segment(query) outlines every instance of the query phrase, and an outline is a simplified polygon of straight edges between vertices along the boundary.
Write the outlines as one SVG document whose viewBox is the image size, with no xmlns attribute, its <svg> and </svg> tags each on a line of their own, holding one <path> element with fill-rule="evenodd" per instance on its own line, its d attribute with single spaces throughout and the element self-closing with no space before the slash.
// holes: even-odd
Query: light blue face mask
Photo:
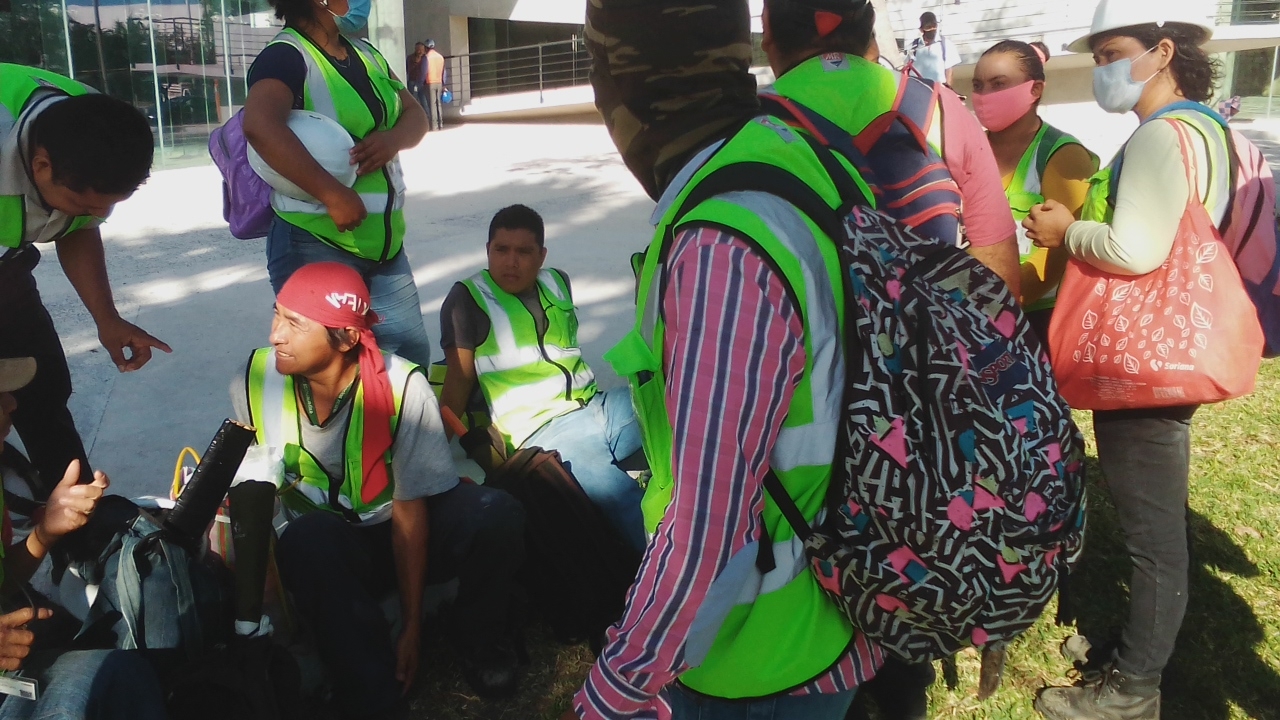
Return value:
<svg viewBox="0 0 1280 720">
<path fill-rule="evenodd" d="M 1093 91 L 1097 104 L 1107 112 L 1121 114 L 1131 111 L 1139 101 L 1146 85 L 1154 75 L 1142 81 L 1134 80 L 1131 73 L 1134 62 L 1157 48 L 1152 48 L 1136 58 L 1119 60 L 1104 66 L 1095 67 L 1093 77 Z"/>
<path fill-rule="evenodd" d="M 352 35 L 362 30 L 366 27 L 371 8 L 371 0 L 349 0 L 349 8 L 346 14 L 338 16 L 334 13 L 335 22 L 340 32 L 346 35 Z"/>
</svg>

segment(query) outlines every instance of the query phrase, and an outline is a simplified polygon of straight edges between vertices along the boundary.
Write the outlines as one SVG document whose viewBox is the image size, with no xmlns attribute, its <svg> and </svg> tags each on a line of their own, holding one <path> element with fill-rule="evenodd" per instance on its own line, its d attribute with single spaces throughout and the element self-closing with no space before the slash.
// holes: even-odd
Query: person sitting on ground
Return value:
<svg viewBox="0 0 1280 720">
<path fill-rule="evenodd" d="M 20 720 L 37 717 L 161 720 L 166 717 L 162 690 L 151 666 L 139 653 L 117 650 L 58 651 L 38 649 L 37 633 L 27 627 L 29 622 L 51 618 L 51 609 L 28 606 L 0 616 L 0 671 L 19 672 L 40 682 L 37 700 L 8 695 L 0 706 L 0 720 Z M 3 563 L 0 567 L 0 591 L 6 607 L 13 606 L 9 601 L 33 575 L 52 546 L 64 536 L 86 525 L 110 482 L 102 471 L 95 472 L 91 484 L 77 484 L 81 474 L 80 459 L 71 460 L 61 481 L 52 490 L 29 535 L 14 543 L 12 527 L 0 493 L 0 513 L 3 517 Z M 0 450 L 12 427 L 12 416 L 18 405 L 13 393 L 25 387 L 37 374 L 37 363 L 32 357 L 0 360 Z"/>
<path fill-rule="evenodd" d="M 458 480 L 435 399 L 421 367 L 378 349 L 371 328 L 377 317 L 371 313 L 368 289 L 356 271 L 340 263 L 314 263 L 297 270 L 278 294 L 269 347 L 253 351 L 244 373 L 232 381 L 231 394 L 237 418 L 257 428 L 259 443 L 283 451 L 287 487 L 280 500 L 290 521 L 275 550 L 282 581 L 314 635 L 321 659 L 334 682 L 338 705 L 347 717 L 390 717 L 404 710 L 402 699 L 415 679 L 420 652 L 423 585 L 458 578 L 459 588 L 449 627 L 468 682 L 482 696 L 511 694 L 515 687 L 515 657 L 502 646 L 512 595 L 512 581 L 523 558 L 523 508 L 507 493 Z M 379 600 L 398 589 L 403 629 L 394 647 Z"/>
<path fill-rule="evenodd" d="M 586 493 L 633 548 L 644 548 L 641 508 L 642 488 L 616 464 L 641 450 L 641 441 L 627 386 L 600 393 L 592 370 L 583 359 L 577 336 L 578 321 L 567 274 L 560 270 L 542 268 L 546 257 L 544 221 L 536 212 L 520 204 L 501 209 L 491 221 L 487 244 L 488 268 L 453 286 L 441 309 L 441 336 L 448 366 L 441 403 L 461 418 L 477 383 L 487 403 L 493 423 L 510 450 L 534 446 L 557 451 Z"/>
</svg>

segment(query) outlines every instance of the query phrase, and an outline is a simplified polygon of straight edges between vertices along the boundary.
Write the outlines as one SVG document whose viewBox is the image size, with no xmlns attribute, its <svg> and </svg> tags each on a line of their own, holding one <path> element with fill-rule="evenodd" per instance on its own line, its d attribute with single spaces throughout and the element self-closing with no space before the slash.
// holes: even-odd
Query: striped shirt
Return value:
<svg viewBox="0 0 1280 720">
<path fill-rule="evenodd" d="M 663 312 L 666 322 L 664 365 L 667 370 L 666 407 L 673 426 L 673 500 L 648 549 L 621 621 L 608 631 L 608 643 L 573 703 L 578 716 L 586 718 L 668 718 L 671 712 L 659 692 L 687 668 L 684 649 L 691 624 L 709 589 L 734 555 L 759 538 L 767 461 L 805 366 L 803 322 L 781 279 L 745 241 L 714 229 L 698 228 L 684 230 L 676 239 L 668 263 Z M 832 693 L 850 689 L 869 678 L 882 661 L 880 648 L 858 633 L 848 653 L 826 673 L 795 693 Z"/>
</svg>

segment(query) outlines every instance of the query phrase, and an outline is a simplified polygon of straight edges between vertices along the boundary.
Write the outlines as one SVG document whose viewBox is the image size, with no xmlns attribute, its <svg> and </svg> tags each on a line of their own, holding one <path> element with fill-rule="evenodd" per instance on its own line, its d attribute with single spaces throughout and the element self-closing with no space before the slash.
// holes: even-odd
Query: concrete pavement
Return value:
<svg viewBox="0 0 1280 720">
<path fill-rule="evenodd" d="M 187 444 L 202 452 L 223 418 L 232 412 L 226 389 L 254 348 L 266 345 L 273 299 L 265 268 L 264 240 L 244 241 L 231 237 L 221 218 L 221 178 L 212 166 L 157 172 L 104 226 L 109 271 L 121 314 L 174 347 L 173 355 L 159 354 L 138 372 L 120 375 L 98 343 L 95 327 L 48 248 L 35 276 L 63 340 L 76 389 L 70 404 L 94 466 L 110 474 L 115 492 L 131 496 L 166 493 L 177 454 Z M 547 220 L 548 263 L 569 271 L 582 312 L 580 333 L 588 359 L 607 386 L 618 381 L 599 356 L 626 331 L 633 308 L 629 255 L 647 245 L 650 202 L 624 168 L 601 124 L 566 123 L 541 125 L 471 124 L 428 135 L 420 146 L 402 156 L 408 185 L 406 250 L 414 268 L 428 333 L 439 341 L 438 309 L 453 283 L 483 267 L 487 226 L 494 211 L 516 201 L 535 207 Z"/>
</svg>

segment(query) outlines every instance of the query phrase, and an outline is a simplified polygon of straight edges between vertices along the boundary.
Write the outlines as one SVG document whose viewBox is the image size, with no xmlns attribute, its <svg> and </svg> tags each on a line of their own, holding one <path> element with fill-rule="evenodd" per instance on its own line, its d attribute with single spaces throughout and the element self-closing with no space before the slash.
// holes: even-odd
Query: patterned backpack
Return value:
<svg viewBox="0 0 1280 720">
<path fill-rule="evenodd" d="M 776 476 L 767 476 L 764 486 L 802 540 L 819 583 L 858 628 L 903 661 L 920 662 L 949 656 L 966 647 L 1005 643 L 1036 622 L 1081 551 L 1084 525 L 1084 443 L 1056 386 L 1047 356 L 1004 282 L 952 242 L 924 238 L 900 220 L 870 209 L 854 181 L 822 144 L 805 135 L 846 202 L 835 211 L 810 187 L 780 168 L 756 163 L 727 165 L 707 176 L 684 202 L 689 208 L 709 196 L 740 190 L 767 192 L 790 202 L 837 242 L 843 266 L 846 319 L 846 406 L 825 517 L 811 529 Z M 876 169 L 883 160 L 871 154 L 851 159 L 871 187 L 877 187 Z"/>
</svg>

